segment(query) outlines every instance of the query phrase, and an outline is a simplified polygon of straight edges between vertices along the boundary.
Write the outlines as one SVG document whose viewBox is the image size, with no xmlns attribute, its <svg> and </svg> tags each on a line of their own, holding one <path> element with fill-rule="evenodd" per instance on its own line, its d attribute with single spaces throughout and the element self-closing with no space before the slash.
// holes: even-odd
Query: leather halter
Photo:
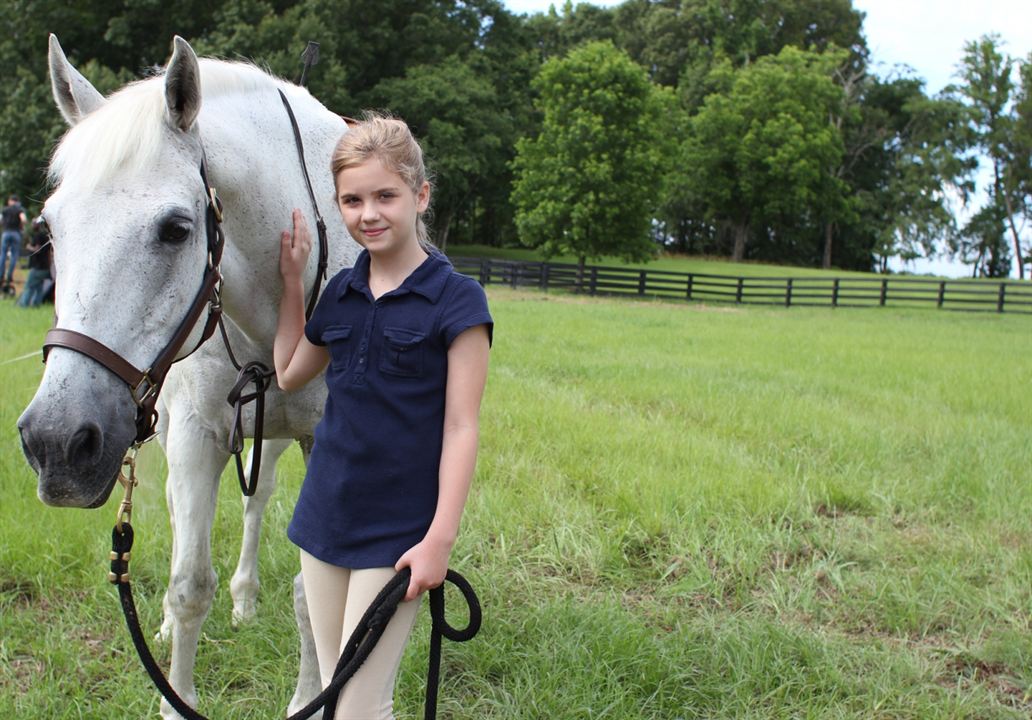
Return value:
<svg viewBox="0 0 1032 720">
<path fill-rule="evenodd" d="M 43 347 L 44 364 L 52 347 L 61 347 L 73 350 L 89 357 L 110 371 L 128 385 L 133 402 L 137 405 L 135 443 L 140 444 L 154 436 L 157 421 L 156 402 L 167 373 L 207 305 L 208 315 L 200 340 L 188 355 L 192 353 L 213 334 L 221 316 L 220 281 L 220 264 L 225 241 L 222 229 L 222 205 L 208 179 L 206 163 L 202 156 L 200 172 L 207 199 L 206 210 L 207 261 L 201 285 L 187 313 L 170 341 L 146 370 L 140 370 L 116 352 L 97 340 L 76 331 L 56 327 L 47 332 Z"/>
</svg>

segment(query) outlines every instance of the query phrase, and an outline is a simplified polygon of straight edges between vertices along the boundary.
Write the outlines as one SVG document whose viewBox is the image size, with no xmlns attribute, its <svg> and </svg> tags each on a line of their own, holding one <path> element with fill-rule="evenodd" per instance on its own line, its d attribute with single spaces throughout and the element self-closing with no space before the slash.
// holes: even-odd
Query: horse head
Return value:
<svg viewBox="0 0 1032 720">
<path fill-rule="evenodd" d="M 54 100 L 70 127 L 54 152 L 49 172 L 54 189 L 41 213 L 51 232 L 56 272 L 56 326 L 95 339 L 141 370 L 150 368 L 182 322 L 199 290 L 208 255 L 206 225 L 207 189 L 200 172 L 203 150 L 197 120 L 202 105 L 199 61 L 187 42 L 178 37 L 163 76 L 136 82 L 105 98 L 68 61 L 55 36 L 50 36 L 49 63 Z M 39 476 L 38 495 L 44 503 L 55 506 L 96 507 L 107 501 L 125 453 L 136 438 L 136 403 L 127 383 L 95 360 L 65 347 L 52 347 L 39 389 L 18 422 L 24 454 Z M 195 327 L 183 348 L 190 349 L 200 339 L 201 327 Z"/>
</svg>

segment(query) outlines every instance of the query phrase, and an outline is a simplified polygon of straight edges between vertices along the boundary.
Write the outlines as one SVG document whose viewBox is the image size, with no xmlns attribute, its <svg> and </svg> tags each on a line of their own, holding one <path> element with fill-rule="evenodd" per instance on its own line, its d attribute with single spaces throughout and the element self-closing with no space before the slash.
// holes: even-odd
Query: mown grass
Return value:
<svg viewBox="0 0 1032 720">
<path fill-rule="evenodd" d="M 1022 718 L 1032 713 L 1032 537 L 1027 388 L 1032 372 L 1032 335 L 1027 317 L 902 310 L 764 309 L 611 300 L 488 288 L 498 328 L 482 418 L 482 446 L 476 481 L 452 564 L 475 583 L 485 607 L 485 629 L 471 644 L 445 646 L 441 718 Z M 0 519 L 0 716 L 26 718 L 141 717 L 153 717 L 158 704 L 122 626 L 115 591 L 104 579 L 113 505 L 98 511 L 57 510 L 40 505 L 13 426 L 41 375 L 36 359 L 0 365 Z M 217 570 L 223 580 L 199 650 L 198 677 L 202 708 L 218 719 L 280 717 L 293 688 L 297 652 L 288 590 L 297 555 L 283 533 L 301 477 L 300 455 L 292 450 L 281 465 L 280 485 L 266 517 L 260 620 L 247 628 L 231 628 L 228 588 L 240 532 L 238 489 L 227 474 L 214 538 Z M 132 564 L 145 624 L 156 631 L 167 570 L 168 535 L 159 457 L 153 450 L 146 459 L 134 523 L 139 534 Z M 0 361 L 35 350 L 50 319 L 47 310 L 17 312 L 0 306 Z M 403 666 L 397 699 L 398 718 L 420 717 L 428 622 L 423 616 Z"/>
</svg>

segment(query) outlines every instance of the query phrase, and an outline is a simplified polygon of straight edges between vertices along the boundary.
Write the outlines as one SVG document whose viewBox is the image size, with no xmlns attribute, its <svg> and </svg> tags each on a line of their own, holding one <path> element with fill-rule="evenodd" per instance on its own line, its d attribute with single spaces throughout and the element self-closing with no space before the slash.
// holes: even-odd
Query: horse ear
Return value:
<svg viewBox="0 0 1032 720">
<path fill-rule="evenodd" d="M 174 50 L 165 72 L 165 95 L 167 112 L 171 125 L 183 131 L 188 131 L 196 119 L 201 107 L 201 88 L 200 69 L 196 55 L 187 41 L 177 35 L 174 39 Z"/>
<path fill-rule="evenodd" d="M 60 111 L 70 125 L 75 125 L 87 115 L 102 106 L 105 101 L 103 97 L 86 78 L 79 73 L 68 61 L 55 34 L 49 34 L 49 67 L 53 96 Z"/>
</svg>

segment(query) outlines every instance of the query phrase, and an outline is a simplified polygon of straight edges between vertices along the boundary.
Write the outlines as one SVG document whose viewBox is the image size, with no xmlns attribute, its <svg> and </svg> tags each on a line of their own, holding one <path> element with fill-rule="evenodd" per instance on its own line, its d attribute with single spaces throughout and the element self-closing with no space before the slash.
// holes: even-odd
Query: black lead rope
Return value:
<svg viewBox="0 0 1032 720">
<path fill-rule="evenodd" d="M 315 714 L 320 708 L 324 709 L 322 720 L 332 720 L 341 690 L 372 652 L 407 591 L 411 572 L 406 567 L 394 576 L 383 588 L 366 611 L 342 652 L 329 686 L 307 705 L 286 720 L 305 720 Z M 117 585 L 125 620 L 138 654 L 155 686 L 174 709 L 187 720 L 209 720 L 186 703 L 173 689 L 150 651 L 140 625 L 129 579 L 129 561 L 134 535 L 132 525 L 128 521 L 117 524 L 112 532 L 112 544 L 110 581 Z M 468 581 L 457 572 L 448 569 L 446 580 L 456 586 L 464 596 L 469 610 L 469 623 L 464 629 L 458 629 L 449 625 L 445 616 L 443 585 L 429 591 L 432 625 L 424 720 L 435 720 L 440 670 L 441 637 L 463 643 L 475 636 L 481 625 L 481 610 L 478 598 Z"/>
</svg>

